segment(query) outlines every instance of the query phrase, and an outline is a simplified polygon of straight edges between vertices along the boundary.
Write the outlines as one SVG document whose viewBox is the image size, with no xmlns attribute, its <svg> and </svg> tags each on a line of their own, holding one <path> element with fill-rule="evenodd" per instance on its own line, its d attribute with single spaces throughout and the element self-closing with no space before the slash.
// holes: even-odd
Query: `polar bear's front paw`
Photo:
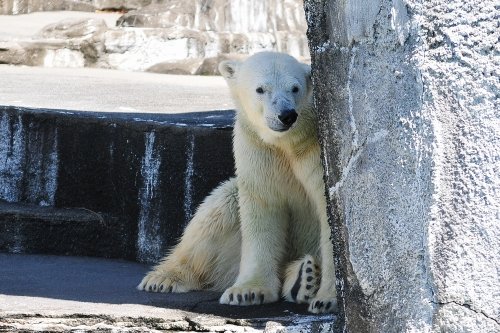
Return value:
<svg viewBox="0 0 500 333">
<path fill-rule="evenodd" d="M 186 292 L 197 288 L 191 287 L 187 285 L 182 283 L 171 275 L 164 272 L 152 271 L 143 278 L 141 282 L 137 287 L 138 290 L 141 290 L 153 292 L 166 292 L 164 293 L 172 292 L 177 293 Z"/>
<path fill-rule="evenodd" d="M 331 293 L 324 293 L 318 292 L 315 298 L 311 301 L 309 306 L 308 311 L 314 313 L 329 313 L 333 312 L 337 310 L 337 302 L 335 292 Z"/>
<path fill-rule="evenodd" d="M 265 287 L 247 287 L 241 286 L 243 287 L 232 287 L 227 289 L 223 294 L 220 299 L 220 304 L 239 305 L 243 306 L 252 305 L 256 305 L 275 302 L 279 299 L 278 291 Z"/>
</svg>

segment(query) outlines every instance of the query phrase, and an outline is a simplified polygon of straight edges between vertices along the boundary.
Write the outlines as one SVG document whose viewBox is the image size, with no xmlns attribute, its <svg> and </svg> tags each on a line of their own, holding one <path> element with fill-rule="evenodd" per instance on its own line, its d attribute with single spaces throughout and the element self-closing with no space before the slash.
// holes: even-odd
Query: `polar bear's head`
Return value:
<svg viewBox="0 0 500 333">
<path fill-rule="evenodd" d="M 239 110 L 245 113 L 246 117 L 262 136 L 280 137 L 291 131 L 301 120 L 301 113 L 309 110 L 311 95 L 310 66 L 299 62 L 294 58 L 286 54 L 273 52 L 262 52 L 254 55 L 242 62 L 236 61 L 224 61 L 219 64 L 219 71 L 227 82 Z"/>
</svg>

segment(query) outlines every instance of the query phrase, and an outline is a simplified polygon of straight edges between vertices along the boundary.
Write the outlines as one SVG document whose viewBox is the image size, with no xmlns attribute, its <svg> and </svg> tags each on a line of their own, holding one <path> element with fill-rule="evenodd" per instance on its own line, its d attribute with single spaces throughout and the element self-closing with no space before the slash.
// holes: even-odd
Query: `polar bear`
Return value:
<svg viewBox="0 0 500 333">
<path fill-rule="evenodd" d="M 287 301 L 309 304 L 309 311 L 315 313 L 333 312 L 337 307 L 331 231 L 327 220 L 322 167 L 316 129 L 316 115 L 312 106 L 310 67 L 283 53 L 264 52 L 253 55 L 243 62 L 223 60 L 218 68 L 227 83 L 237 108 L 233 146 L 237 176 L 219 185 L 203 202 L 186 228 L 179 244 L 138 284 L 138 289 L 159 292 L 183 292 L 203 289 L 224 291 L 219 303 L 234 305 L 253 305 L 278 301 L 281 295 Z"/>
</svg>

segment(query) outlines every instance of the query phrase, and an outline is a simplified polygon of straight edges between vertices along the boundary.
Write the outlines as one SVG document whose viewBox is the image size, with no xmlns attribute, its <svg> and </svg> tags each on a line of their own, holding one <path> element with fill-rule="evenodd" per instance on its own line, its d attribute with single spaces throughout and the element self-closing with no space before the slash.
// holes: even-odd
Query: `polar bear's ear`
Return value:
<svg viewBox="0 0 500 333">
<path fill-rule="evenodd" d="M 239 61 L 226 60 L 221 62 L 218 67 L 219 71 L 223 77 L 227 80 L 232 80 L 236 78 L 236 74 L 241 64 Z"/>
</svg>

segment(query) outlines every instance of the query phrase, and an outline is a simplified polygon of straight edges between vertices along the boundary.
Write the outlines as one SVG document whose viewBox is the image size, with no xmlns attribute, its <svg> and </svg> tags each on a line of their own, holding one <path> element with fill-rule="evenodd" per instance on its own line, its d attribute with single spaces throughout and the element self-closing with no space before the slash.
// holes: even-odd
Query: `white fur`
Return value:
<svg viewBox="0 0 500 333">
<path fill-rule="evenodd" d="M 316 116 L 311 104 L 310 68 L 287 55 L 279 53 L 265 52 L 254 55 L 243 62 L 224 61 L 218 67 L 227 82 L 238 110 L 234 130 L 234 153 L 236 165 L 236 177 L 221 185 L 202 204 L 186 229 L 181 241 L 163 261 L 143 279 L 138 288 L 152 291 L 179 292 L 197 289 L 225 290 L 219 301 L 224 304 L 249 305 L 278 301 L 281 293 L 287 300 L 299 302 L 309 301 L 309 311 L 316 313 L 333 311 L 336 306 L 335 278 L 330 230 L 327 220 L 322 167 L 316 129 Z M 282 110 L 295 110 L 299 117 L 288 130 L 278 118 Z M 321 268 L 306 274 L 307 261 L 314 261 L 313 256 L 321 260 Z M 315 286 L 305 288 L 308 275 Z"/>
</svg>

